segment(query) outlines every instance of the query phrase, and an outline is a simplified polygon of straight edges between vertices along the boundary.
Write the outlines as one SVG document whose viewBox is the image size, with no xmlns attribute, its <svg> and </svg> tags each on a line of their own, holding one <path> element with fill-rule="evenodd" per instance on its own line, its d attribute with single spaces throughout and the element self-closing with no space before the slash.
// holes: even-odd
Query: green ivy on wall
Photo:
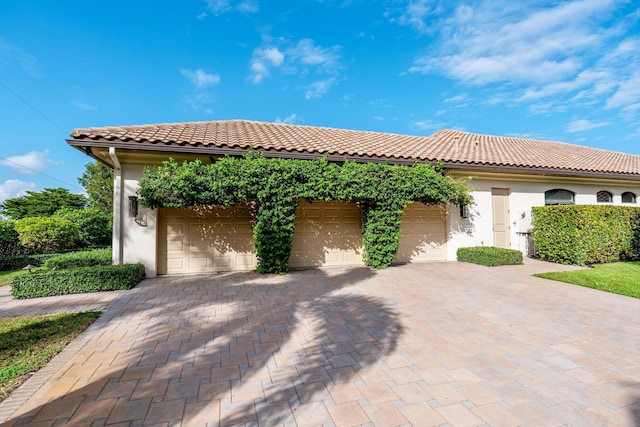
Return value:
<svg viewBox="0 0 640 427">
<path fill-rule="evenodd" d="M 388 267 L 394 260 L 399 246 L 401 214 L 409 202 L 421 202 L 427 204 L 469 204 L 471 197 L 465 181 L 446 176 L 440 168 L 418 163 L 408 166 L 373 163 L 346 162 L 342 164 L 330 163 L 324 158 L 309 160 L 267 158 L 259 153 L 253 152 L 243 157 L 224 157 L 212 164 L 206 165 L 197 160 L 180 164 L 171 158 L 158 168 L 146 168 L 139 189 L 142 205 L 149 208 L 168 207 L 179 208 L 206 205 L 230 206 L 242 202 L 253 203 L 255 213 L 254 234 L 259 273 L 287 273 L 295 223 L 295 212 L 300 199 L 328 201 L 334 200 L 358 203 L 363 214 L 363 231 L 364 263 L 376 268 Z"/>
</svg>

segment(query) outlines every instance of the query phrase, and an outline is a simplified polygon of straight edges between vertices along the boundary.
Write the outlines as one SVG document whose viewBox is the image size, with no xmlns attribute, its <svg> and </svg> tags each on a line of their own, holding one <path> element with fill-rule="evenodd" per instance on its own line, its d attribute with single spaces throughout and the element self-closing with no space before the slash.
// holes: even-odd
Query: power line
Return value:
<svg viewBox="0 0 640 427">
<path fill-rule="evenodd" d="M 60 130 L 67 136 L 68 132 L 57 123 L 32 104 L 25 99 L 6 85 L 0 80 L 0 85 L 6 90 L 17 98 L 49 122 L 54 126 Z M 72 184 L 66 182 L 51 176 L 39 171 L 33 169 L 26 166 L 5 158 L 0 157 L 0 160 L 7 162 L 31 171 L 35 173 L 46 177 L 53 180 L 61 183 L 70 187 L 83 190 L 79 186 Z"/>
<path fill-rule="evenodd" d="M 58 124 L 29 102 L 14 91 L 7 86 L 0 80 L 0 85 L 36 112 L 60 130 L 66 135 L 69 133 Z"/>
<path fill-rule="evenodd" d="M 0 157 L 0 160 L 3 161 L 10 163 L 23 168 L 31 171 L 35 173 L 56 181 L 71 187 L 83 190 L 79 186 L 72 184 L 66 182 L 46 174 L 13 161 L 6 158 Z"/>
</svg>

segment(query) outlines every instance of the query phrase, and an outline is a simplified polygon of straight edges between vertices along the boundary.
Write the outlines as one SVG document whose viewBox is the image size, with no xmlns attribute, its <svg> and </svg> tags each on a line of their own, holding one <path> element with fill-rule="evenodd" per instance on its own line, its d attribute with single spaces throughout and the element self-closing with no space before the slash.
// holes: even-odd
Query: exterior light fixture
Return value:
<svg viewBox="0 0 640 427">
<path fill-rule="evenodd" d="M 460 217 L 465 219 L 469 217 L 469 206 L 467 205 L 459 205 L 460 213 Z"/>
<path fill-rule="evenodd" d="M 137 217 L 138 215 L 138 197 L 134 196 L 129 196 L 128 198 L 129 202 L 128 207 L 128 216 L 131 217 Z"/>
</svg>

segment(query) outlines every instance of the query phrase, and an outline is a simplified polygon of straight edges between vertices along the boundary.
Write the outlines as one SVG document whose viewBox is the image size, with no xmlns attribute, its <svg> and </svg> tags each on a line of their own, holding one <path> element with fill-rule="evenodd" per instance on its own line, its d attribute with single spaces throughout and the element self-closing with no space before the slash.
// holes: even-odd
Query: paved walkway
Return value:
<svg viewBox="0 0 640 427">
<path fill-rule="evenodd" d="M 461 263 L 407 265 L 376 271 L 364 268 L 312 270 L 277 276 L 250 273 L 168 277 L 143 281 L 136 289 L 119 294 L 103 315 L 68 348 L 0 405 L 0 419 L 6 425 L 54 426 L 63 425 L 86 426 L 118 425 L 211 426 L 225 425 L 296 426 L 640 426 L 640 300 L 532 277 L 528 274 L 557 267 L 528 260 L 527 265 L 490 268 Z"/>
<path fill-rule="evenodd" d="M 111 302 L 126 291 L 101 292 L 51 297 L 17 300 L 13 299 L 10 286 L 2 286 L 0 289 L 0 317 L 10 317 L 28 314 L 39 315 L 66 312 L 103 311 L 107 309 Z"/>
</svg>

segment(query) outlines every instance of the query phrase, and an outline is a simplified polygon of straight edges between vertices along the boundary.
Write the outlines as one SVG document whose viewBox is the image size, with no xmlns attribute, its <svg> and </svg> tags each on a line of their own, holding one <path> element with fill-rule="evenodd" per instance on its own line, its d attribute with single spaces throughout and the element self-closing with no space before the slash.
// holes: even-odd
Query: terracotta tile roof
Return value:
<svg viewBox="0 0 640 427">
<path fill-rule="evenodd" d="M 84 142 L 95 142 L 89 145 L 119 146 L 144 150 L 153 147 L 179 152 L 184 147 L 214 153 L 222 149 L 253 149 L 287 153 L 295 157 L 296 153 L 378 159 L 383 160 L 404 160 L 441 161 L 448 165 L 502 167 L 514 167 L 640 176 L 640 156 L 557 142 L 476 134 L 452 130 L 442 130 L 428 137 L 342 129 L 237 120 L 76 129 L 70 135 L 74 138 L 68 142 L 75 146 L 82 146 Z"/>
</svg>

